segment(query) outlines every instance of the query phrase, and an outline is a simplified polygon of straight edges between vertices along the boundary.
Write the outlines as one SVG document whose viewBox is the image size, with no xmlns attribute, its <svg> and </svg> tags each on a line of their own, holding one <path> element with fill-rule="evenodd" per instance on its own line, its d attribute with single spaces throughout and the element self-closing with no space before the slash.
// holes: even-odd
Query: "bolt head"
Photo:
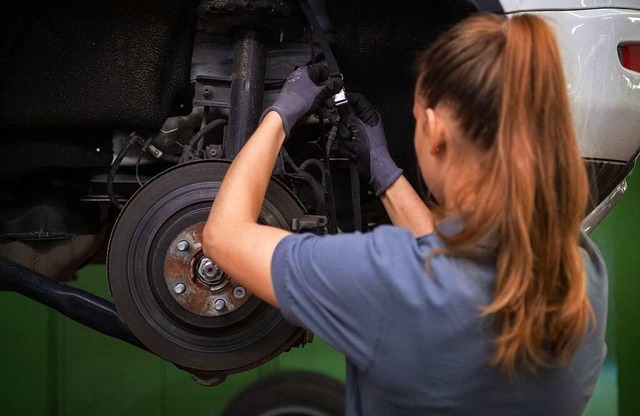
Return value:
<svg viewBox="0 0 640 416">
<path fill-rule="evenodd" d="M 219 269 L 218 268 L 216 265 L 211 265 L 213 264 L 205 266 L 204 270 L 204 274 L 208 277 L 214 277 Z"/>
<path fill-rule="evenodd" d="M 186 287 L 185 284 L 181 283 L 179 283 L 175 285 L 174 290 L 176 294 L 182 294 L 186 291 Z"/>
<path fill-rule="evenodd" d="M 203 283 L 210 284 L 214 284 L 218 283 L 223 279 L 224 275 L 221 269 L 214 263 L 210 259 L 203 257 L 199 262 L 197 271 L 200 279 Z"/>
<path fill-rule="evenodd" d="M 226 307 L 226 302 L 222 299 L 216 299 L 214 303 L 214 309 L 219 312 L 225 309 Z"/>
<path fill-rule="evenodd" d="M 187 251 L 189 248 L 189 242 L 185 240 L 181 240 L 178 244 L 177 246 L 179 251 Z"/>
<path fill-rule="evenodd" d="M 217 265 L 213 263 L 209 258 L 203 258 L 200 262 L 198 271 L 201 276 L 205 278 L 213 278 L 219 273 L 219 269 Z"/>
<path fill-rule="evenodd" d="M 239 299 L 243 298 L 246 294 L 246 289 L 241 286 L 238 286 L 233 289 L 233 294 L 235 298 Z"/>
</svg>

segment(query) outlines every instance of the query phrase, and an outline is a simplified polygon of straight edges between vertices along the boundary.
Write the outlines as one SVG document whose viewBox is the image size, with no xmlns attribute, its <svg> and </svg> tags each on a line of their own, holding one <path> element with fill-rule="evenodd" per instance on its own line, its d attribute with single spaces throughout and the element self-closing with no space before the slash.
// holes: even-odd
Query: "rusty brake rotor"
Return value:
<svg viewBox="0 0 640 416">
<path fill-rule="evenodd" d="M 202 230 L 212 203 L 228 166 L 224 161 L 199 161 L 177 166 L 158 175 L 146 184 L 130 199 L 118 218 L 109 241 L 107 268 L 110 287 L 118 312 L 134 334 L 153 352 L 190 372 L 215 376 L 222 376 L 256 367 L 300 342 L 305 330 L 289 325 L 278 310 L 259 300 L 227 275 L 202 252 Z M 303 215 L 301 204 L 279 181 L 271 180 L 259 222 L 290 230 L 293 218 Z"/>
</svg>

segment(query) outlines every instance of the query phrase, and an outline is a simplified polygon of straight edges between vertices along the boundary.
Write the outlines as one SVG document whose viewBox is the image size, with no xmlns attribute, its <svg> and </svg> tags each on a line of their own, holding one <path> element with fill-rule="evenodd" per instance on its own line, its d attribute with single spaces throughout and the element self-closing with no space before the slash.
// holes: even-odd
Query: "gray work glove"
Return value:
<svg viewBox="0 0 640 416">
<path fill-rule="evenodd" d="M 260 123 L 269 111 L 277 111 L 282 119 L 285 132 L 288 137 L 293 126 L 302 118 L 309 115 L 323 105 L 330 108 L 334 106 L 333 97 L 343 86 L 343 80 L 337 77 L 329 78 L 330 72 L 328 67 L 324 64 L 313 64 L 300 67 L 290 74 L 283 87 L 273 104 L 261 114 Z"/>
<path fill-rule="evenodd" d="M 369 178 L 369 183 L 376 195 L 379 196 L 404 173 L 395 163 L 389 154 L 382 121 L 380 115 L 366 99 L 362 94 L 350 93 L 346 95 L 349 104 L 339 107 L 341 119 L 340 134 L 343 138 L 350 136 L 352 140 L 351 144 L 345 143 L 358 159 L 358 167 L 360 175 Z"/>
</svg>

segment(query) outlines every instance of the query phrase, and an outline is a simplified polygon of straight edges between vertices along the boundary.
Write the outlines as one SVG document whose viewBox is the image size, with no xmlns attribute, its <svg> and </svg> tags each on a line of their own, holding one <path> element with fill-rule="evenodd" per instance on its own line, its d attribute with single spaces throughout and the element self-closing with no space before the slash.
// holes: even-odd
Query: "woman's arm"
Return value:
<svg viewBox="0 0 640 416">
<path fill-rule="evenodd" d="M 362 175 L 371 177 L 369 182 L 376 195 L 380 197 L 391 220 L 394 225 L 407 228 L 417 237 L 433 231 L 433 217 L 431 212 L 418 195 L 414 189 L 402 174 L 403 172 L 395 163 L 388 152 L 386 137 L 381 117 L 371 104 L 363 95 L 351 93 L 348 97 L 350 106 L 340 111 L 343 121 L 351 132 L 356 153 L 359 159 L 359 169 Z"/>
<path fill-rule="evenodd" d="M 204 229 L 203 248 L 205 255 L 211 259 L 235 280 L 254 294 L 272 305 L 277 306 L 271 278 L 271 260 L 277 244 L 290 233 L 282 229 L 256 224 L 276 159 L 285 137 L 285 132 L 282 119 L 276 111 L 267 112 L 262 122 L 234 160 L 225 176 L 214 202 Z"/>
<path fill-rule="evenodd" d="M 414 236 L 419 236 L 433 232 L 434 228 L 433 223 L 433 216 L 431 212 L 405 177 L 402 174 L 384 193 L 380 195 L 383 204 L 393 224 L 397 226 L 408 228 Z"/>
<path fill-rule="evenodd" d="M 259 215 L 277 156 L 284 141 L 297 121 L 312 111 L 342 87 L 342 78 L 330 78 L 329 68 L 322 63 L 297 68 L 288 78 L 280 93 L 272 105 L 263 112 L 258 128 L 235 158 L 227 172 L 212 206 L 203 234 L 203 252 L 228 274 L 258 297 L 274 306 L 278 306 L 273 287 L 271 272 L 271 263 L 274 251 L 279 242 L 290 233 L 281 229 L 257 224 Z"/>
</svg>

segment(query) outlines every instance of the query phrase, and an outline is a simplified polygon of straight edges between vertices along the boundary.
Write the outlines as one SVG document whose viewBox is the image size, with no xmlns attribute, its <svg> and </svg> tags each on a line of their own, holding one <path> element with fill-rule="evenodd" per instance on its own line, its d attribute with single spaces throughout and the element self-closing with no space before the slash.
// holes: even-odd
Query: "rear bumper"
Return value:
<svg viewBox="0 0 640 416">
<path fill-rule="evenodd" d="M 591 159 L 610 160 L 628 162 L 632 160 L 640 146 L 640 73 L 627 70 L 621 65 L 618 55 L 618 46 L 623 43 L 632 42 L 640 42 L 640 10 L 608 8 L 599 9 L 557 10 L 536 11 L 535 13 L 546 18 L 555 29 L 565 72 L 576 132 L 582 156 Z M 520 2 L 522 7 L 532 2 Z"/>
<path fill-rule="evenodd" d="M 610 212 L 619 201 L 627 189 L 627 182 L 625 178 L 595 209 L 593 209 L 582 222 L 582 229 L 588 234 L 592 232 Z"/>
</svg>

